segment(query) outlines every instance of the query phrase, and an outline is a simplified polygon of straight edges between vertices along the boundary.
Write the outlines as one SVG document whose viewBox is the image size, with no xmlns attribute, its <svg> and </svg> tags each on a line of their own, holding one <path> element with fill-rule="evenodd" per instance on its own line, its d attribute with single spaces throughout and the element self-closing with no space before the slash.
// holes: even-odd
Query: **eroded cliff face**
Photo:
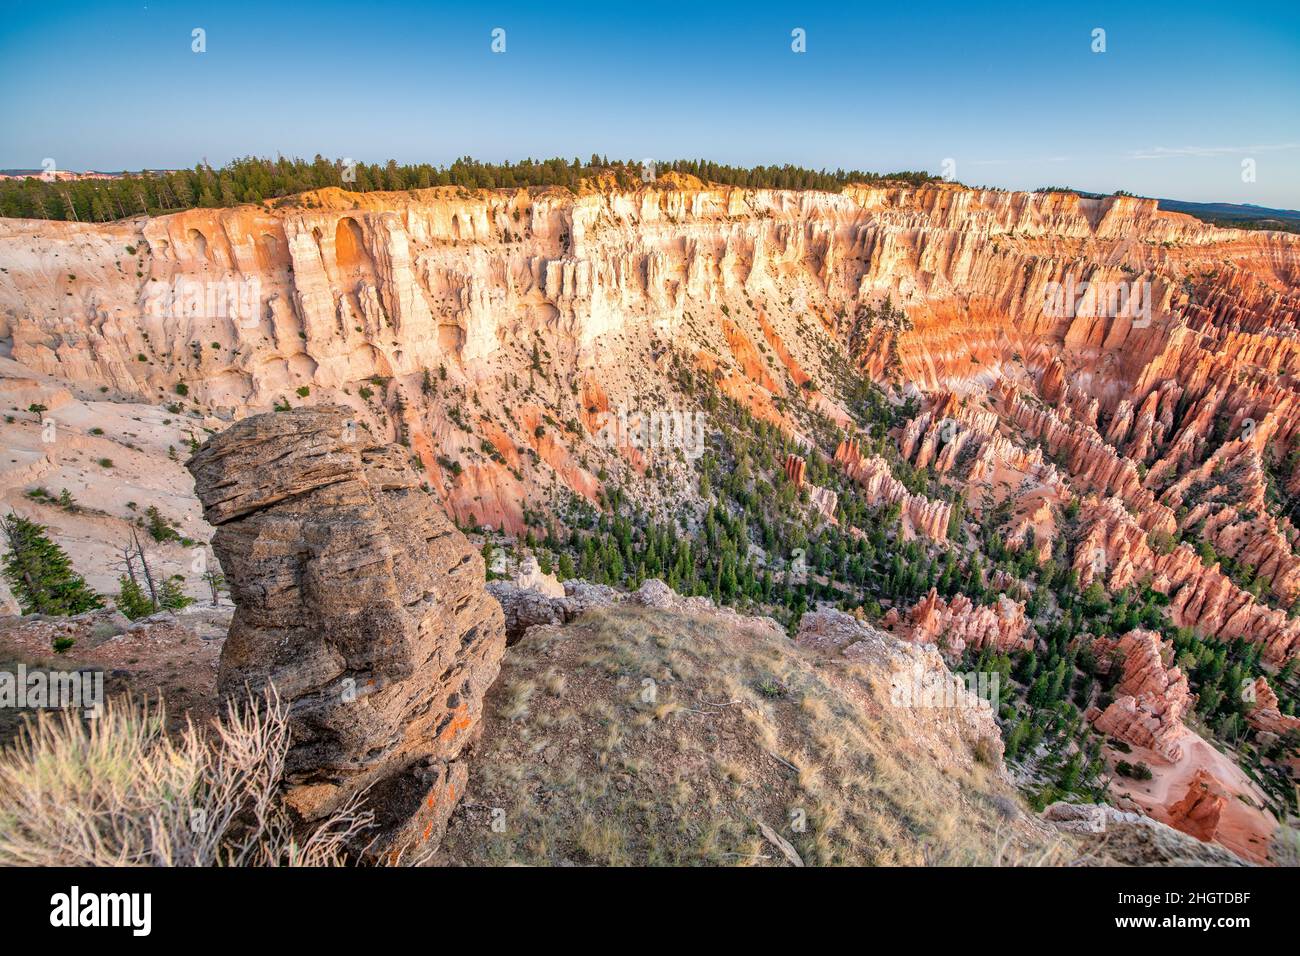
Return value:
<svg viewBox="0 0 1300 956">
<path fill-rule="evenodd" d="M 1017 355 L 1029 371 L 1062 374 L 1051 353 L 1063 346 L 1085 363 L 1070 374 L 1109 410 L 1126 399 L 1135 408 L 1164 377 L 1176 378 L 1188 396 L 1209 388 L 1222 364 L 1244 359 L 1275 375 L 1293 373 L 1300 351 L 1273 332 L 1296 318 L 1300 247 L 1295 237 L 1219 230 L 1138 199 L 1003 193 L 937 186 L 921 188 L 852 188 L 838 194 L 711 188 L 586 194 L 428 190 L 399 194 L 351 194 L 331 189 L 263 207 L 203 210 L 107 225 L 13 221 L 0 222 L 0 309 L 16 360 L 37 371 L 151 400 L 184 382 L 202 407 L 235 415 L 266 408 L 299 388 L 357 391 L 371 377 L 405 381 L 444 366 L 455 384 L 473 390 L 508 362 L 502 353 L 530 351 L 536 337 L 580 368 L 598 368 L 614 334 L 645 322 L 672 336 L 699 315 L 755 298 L 768 302 L 759 336 L 722 317 L 715 349 L 761 392 L 781 394 L 787 373 L 798 387 L 817 364 L 792 353 L 790 313 L 814 314 L 843 332 L 859 305 L 889 297 L 914 327 L 902 333 L 885 323 L 858 332 L 856 348 L 869 372 L 929 388 L 1001 375 Z M 1141 329 L 1126 317 L 1052 315 L 1049 283 L 1147 283 L 1152 285 L 1152 319 Z M 782 364 L 771 371 L 752 344 L 765 339 L 781 354 Z"/>
<path fill-rule="evenodd" d="M 861 453 L 850 415 L 826 383 L 836 375 L 828 350 L 837 349 L 869 377 L 921 400 L 919 416 L 897 437 L 904 459 L 1017 503 L 1007 540 L 1047 561 L 1060 537 L 1058 514 L 1073 496 L 1090 492 L 1121 505 L 1086 514 L 1089 554 L 1074 553 L 1080 576 L 1116 588 L 1148 577 L 1170 592 L 1178 621 L 1262 643 L 1273 661 L 1293 654 L 1297 636 L 1280 609 L 1300 595 L 1296 529 L 1261 503 L 1267 470 L 1297 444 L 1292 379 L 1300 365 L 1294 322 L 1300 311 L 1300 238 L 1215 228 L 1136 198 L 990 192 L 953 186 L 849 188 L 838 194 L 679 185 L 633 191 L 473 192 L 448 188 L 392 194 L 321 191 L 263 206 L 189 212 L 99 225 L 0 221 L 0 330 L 18 363 L 88 395 L 178 404 L 212 427 L 279 404 L 340 403 L 377 434 L 405 446 L 429 486 L 459 522 L 523 530 L 527 511 L 552 512 L 569 500 L 598 503 L 608 481 L 658 476 L 652 496 L 667 513 L 686 499 L 691 457 L 661 453 L 644 435 L 656 412 L 677 412 L 682 361 L 751 413 L 803 444 L 820 419 L 845 431 L 837 464 L 877 502 L 901 507 L 906 533 L 944 542 L 951 504 L 908 492 L 877 456 Z M 1186 547 L 1171 554 L 1144 548 L 1146 535 L 1202 540 L 1264 577 L 1272 607 Z M 1104 307 L 1114 287 L 1144 307 L 1141 312 Z M 822 493 L 817 508 L 832 521 L 838 503 Z M 1205 494 L 1224 471 L 1245 477 Z M 1300 489 L 1300 471 L 1283 476 L 1290 493 Z"/>
</svg>

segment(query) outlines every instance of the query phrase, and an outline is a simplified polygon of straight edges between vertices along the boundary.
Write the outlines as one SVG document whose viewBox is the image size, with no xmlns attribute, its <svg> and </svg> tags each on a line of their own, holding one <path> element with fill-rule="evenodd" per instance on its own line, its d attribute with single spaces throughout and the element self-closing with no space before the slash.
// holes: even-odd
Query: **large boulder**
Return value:
<svg viewBox="0 0 1300 956">
<path fill-rule="evenodd" d="M 563 598 L 553 598 L 542 592 L 525 588 L 508 581 L 492 581 L 487 584 L 487 591 L 500 605 L 503 611 L 508 643 L 512 645 L 521 639 L 530 627 L 547 624 L 564 623 L 566 617 Z"/>
<path fill-rule="evenodd" d="M 324 406 L 249 417 L 209 440 L 188 463 L 208 521 L 217 528 L 213 543 L 237 605 L 218 671 L 218 691 L 235 696 L 271 683 L 290 706 L 291 747 L 286 760 L 289 804 L 306 820 L 319 819 L 361 793 L 380 830 L 368 853 L 390 861 L 415 858 L 435 849 L 468 778 L 461 753 L 477 731 L 485 692 L 497 675 L 506 642 L 502 611 L 485 593 L 483 560 L 425 492 L 400 447 L 379 442 L 354 423 L 345 407 Z"/>
</svg>

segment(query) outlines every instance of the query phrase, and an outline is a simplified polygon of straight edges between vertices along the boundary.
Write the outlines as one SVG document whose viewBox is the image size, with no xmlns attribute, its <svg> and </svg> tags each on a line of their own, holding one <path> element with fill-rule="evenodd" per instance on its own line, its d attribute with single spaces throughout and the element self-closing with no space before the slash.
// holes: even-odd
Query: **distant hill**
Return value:
<svg viewBox="0 0 1300 956">
<path fill-rule="evenodd" d="M 1222 227 L 1300 232 L 1300 211 L 1270 208 L 1249 204 L 1217 203 L 1199 203 L 1165 199 L 1158 199 L 1160 208 L 1171 211 L 1184 213 Z"/>
<path fill-rule="evenodd" d="M 88 170 L 86 171 L 54 170 L 52 178 L 56 181 L 63 182 L 90 179 L 117 179 L 123 176 L 124 172 L 108 172 Z M 0 169 L 0 180 L 12 179 L 45 178 L 47 173 L 42 169 Z"/>
<path fill-rule="evenodd" d="M 1216 203 L 1201 203 L 1161 198 L 1156 198 L 1160 209 L 1187 214 L 1219 227 L 1294 232 L 1300 233 L 1300 211 L 1266 207 L 1250 204 Z M 1084 197 L 1101 198 L 1103 194 L 1065 187 L 1050 186 L 1038 188 L 1037 192 L 1072 192 Z"/>
</svg>

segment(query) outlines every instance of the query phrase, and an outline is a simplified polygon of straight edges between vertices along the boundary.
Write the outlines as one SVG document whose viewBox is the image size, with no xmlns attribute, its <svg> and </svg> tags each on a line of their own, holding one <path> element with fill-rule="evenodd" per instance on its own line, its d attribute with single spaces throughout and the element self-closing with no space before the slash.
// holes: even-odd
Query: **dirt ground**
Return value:
<svg viewBox="0 0 1300 956">
<path fill-rule="evenodd" d="M 1155 820 L 1173 825 L 1167 809 L 1183 798 L 1196 772 L 1205 768 L 1232 796 L 1222 814 L 1215 842 L 1248 860 L 1265 863 L 1278 823 L 1265 809 L 1265 796 L 1235 763 L 1203 738 L 1189 730 L 1181 739 L 1183 754 L 1179 761 L 1172 763 L 1152 751 L 1136 747 L 1127 755 L 1107 750 L 1112 760 L 1124 759 L 1132 763 L 1143 761 L 1152 769 L 1152 779 L 1147 781 L 1130 780 L 1116 774 L 1111 785 L 1112 792 L 1118 797 L 1130 800 Z"/>
<path fill-rule="evenodd" d="M 205 723 L 217 713 L 216 676 L 219 656 L 233 608 L 190 607 L 175 615 L 165 612 L 133 623 L 113 611 L 96 612 L 67 619 L 0 617 L 0 670 L 14 671 L 17 664 L 63 671 L 86 669 L 103 670 L 105 697 L 128 693 L 143 700 L 165 700 L 170 724 L 179 725 L 188 717 L 197 723 Z M 0 741 L 9 740 L 32 712 L 0 707 Z M 61 654 L 52 650 L 55 638 L 69 638 L 76 642 Z"/>
</svg>

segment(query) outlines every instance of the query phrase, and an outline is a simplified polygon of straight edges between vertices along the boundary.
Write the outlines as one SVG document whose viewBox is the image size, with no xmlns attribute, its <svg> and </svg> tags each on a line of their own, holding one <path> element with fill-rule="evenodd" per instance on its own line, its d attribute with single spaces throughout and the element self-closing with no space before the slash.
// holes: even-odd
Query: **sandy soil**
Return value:
<svg viewBox="0 0 1300 956">
<path fill-rule="evenodd" d="M 188 436 L 205 440 L 205 420 L 195 415 L 168 411 L 167 407 L 76 398 L 66 387 L 0 356 L 0 513 L 14 512 L 49 527 L 52 538 L 72 557 L 74 567 L 97 592 L 115 594 L 121 569 L 120 547 L 151 505 L 175 525 L 176 534 L 195 542 L 188 547 L 179 542 L 157 543 L 144 535 L 150 561 L 158 576 L 185 575 L 187 593 L 199 599 L 207 596 L 208 590 L 195 569 L 196 548 L 209 542 L 213 529 L 205 522 L 184 462 L 189 454 Z M 66 488 L 77 503 L 73 509 L 31 499 L 27 493 L 42 488 L 55 498 Z M 0 610 L 19 610 L 4 583 L 0 581 Z M 34 413 L 28 410 L 33 405 L 45 405 L 46 411 Z"/>
<path fill-rule="evenodd" d="M 1127 798 L 1155 820 L 1173 825 L 1167 809 L 1185 796 L 1192 778 L 1199 769 L 1206 769 L 1233 797 L 1224 808 L 1215 842 L 1245 858 L 1264 863 L 1278 822 L 1265 809 L 1265 796 L 1232 760 L 1203 738 L 1189 730 L 1181 739 L 1183 754 L 1178 763 L 1171 763 L 1150 750 L 1136 747 L 1128 755 L 1106 748 L 1110 760 L 1143 761 L 1151 768 L 1153 776 L 1149 781 L 1131 780 L 1115 775 L 1111 785 L 1112 792 L 1121 799 Z"/>
</svg>

